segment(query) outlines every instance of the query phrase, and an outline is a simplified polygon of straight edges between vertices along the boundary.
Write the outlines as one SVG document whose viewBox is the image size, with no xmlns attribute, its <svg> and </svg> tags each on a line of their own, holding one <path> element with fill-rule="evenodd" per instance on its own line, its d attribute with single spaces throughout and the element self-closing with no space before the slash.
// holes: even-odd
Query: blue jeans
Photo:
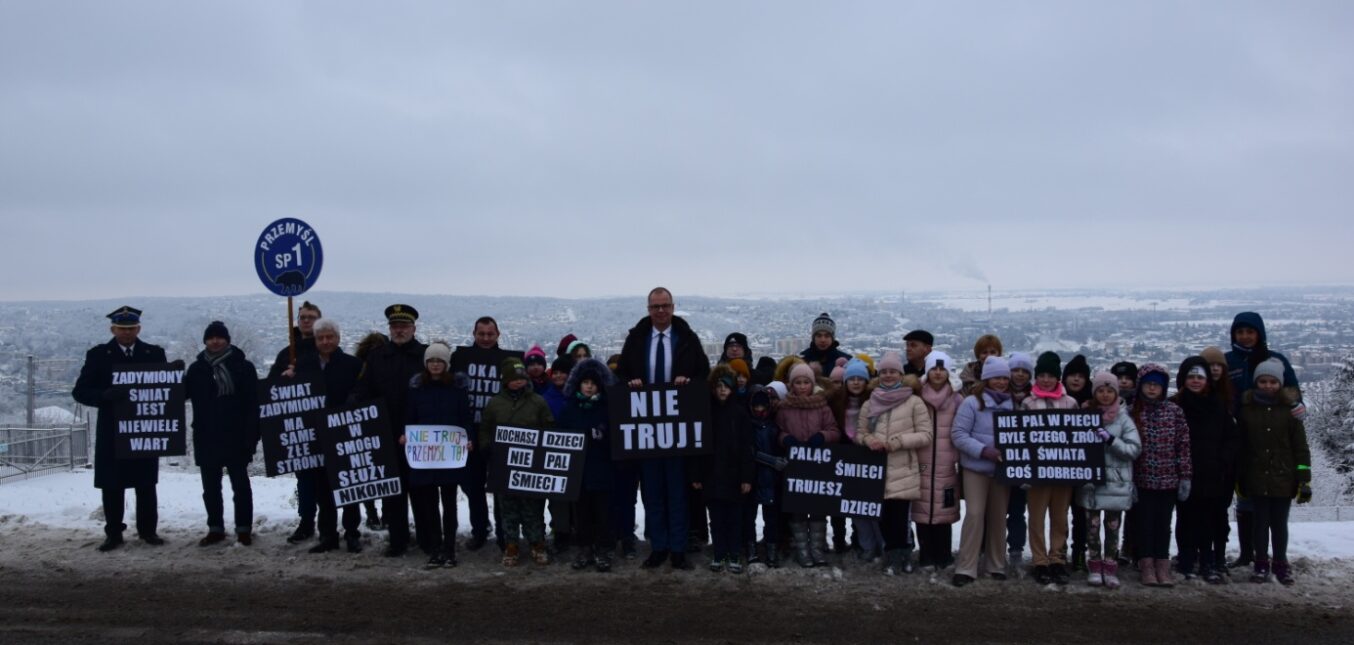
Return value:
<svg viewBox="0 0 1354 645">
<path fill-rule="evenodd" d="M 687 477 L 684 459 L 679 457 L 645 459 L 641 465 L 642 496 L 645 509 L 646 535 L 653 550 L 684 553 L 688 543 Z"/>
</svg>

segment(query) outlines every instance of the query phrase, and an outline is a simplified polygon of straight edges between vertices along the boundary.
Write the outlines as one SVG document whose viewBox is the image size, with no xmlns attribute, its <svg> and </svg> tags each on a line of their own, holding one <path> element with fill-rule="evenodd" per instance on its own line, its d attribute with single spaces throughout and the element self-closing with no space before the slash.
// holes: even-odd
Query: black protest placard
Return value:
<svg viewBox="0 0 1354 645">
<path fill-rule="evenodd" d="M 324 429 L 321 434 L 324 447 L 325 465 L 336 505 L 340 506 L 403 494 L 400 476 L 401 450 L 393 434 L 385 405 L 381 400 L 357 404 L 326 412 Z"/>
<path fill-rule="evenodd" d="M 887 453 L 872 451 L 856 445 L 836 445 L 813 447 L 800 445 L 789 448 L 784 476 L 782 504 L 786 513 L 822 515 L 840 515 L 870 519 L 882 518 L 882 504 L 884 496 Z"/>
<path fill-rule="evenodd" d="M 325 386 L 321 378 L 279 378 L 261 381 L 258 390 L 260 435 L 263 449 L 266 475 L 270 477 L 324 467 L 324 452 L 319 435 L 324 424 Z"/>
<path fill-rule="evenodd" d="M 186 392 L 183 384 L 184 370 L 182 361 L 164 364 L 119 365 L 112 372 L 112 386 L 121 390 L 115 409 L 116 427 L 116 457 L 122 459 L 185 455 L 187 446 L 185 417 L 186 405 Z"/>
<path fill-rule="evenodd" d="M 632 390 L 623 384 L 609 387 L 607 393 L 610 414 L 616 431 L 612 433 L 612 457 L 617 460 L 710 454 L 714 447 L 705 435 L 710 415 L 709 392 L 703 383 L 689 383 L 682 386 L 649 386 Z"/>
<path fill-rule="evenodd" d="M 487 349 L 476 346 L 458 346 L 450 359 L 449 369 L 453 373 L 464 373 L 469 378 L 468 389 L 476 427 L 480 423 L 482 411 L 492 397 L 500 391 L 501 383 L 499 367 L 503 360 L 512 357 L 523 359 L 523 352 L 497 348 Z"/>
<path fill-rule="evenodd" d="M 568 430 L 550 430 L 499 425 L 495 430 L 493 452 L 490 469 L 489 490 L 496 494 L 574 501 L 578 499 L 582 481 L 587 437 L 583 432 Z"/>
<path fill-rule="evenodd" d="M 1096 432 L 1103 426 L 1101 413 L 1082 410 L 1039 410 L 1035 411 L 996 411 L 995 419 L 996 448 L 1003 457 L 997 468 L 998 481 L 1012 485 L 1075 485 L 1104 482 L 1104 444 Z"/>
</svg>

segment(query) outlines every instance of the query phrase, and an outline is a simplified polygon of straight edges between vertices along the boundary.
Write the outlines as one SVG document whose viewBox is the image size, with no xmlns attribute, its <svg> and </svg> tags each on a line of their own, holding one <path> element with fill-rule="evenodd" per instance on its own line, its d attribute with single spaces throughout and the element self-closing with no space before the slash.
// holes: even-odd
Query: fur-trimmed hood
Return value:
<svg viewBox="0 0 1354 645">
<path fill-rule="evenodd" d="M 569 375 L 563 390 L 563 394 L 566 398 L 573 397 L 578 390 L 579 384 L 586 378 L 591 377 L 599 383 L 602 394 L 604 395 L 606 388 L 617 384 L 618 380 L 604 362 L 595 358 L 586 358 L 575 365 Z"/>
</svg>

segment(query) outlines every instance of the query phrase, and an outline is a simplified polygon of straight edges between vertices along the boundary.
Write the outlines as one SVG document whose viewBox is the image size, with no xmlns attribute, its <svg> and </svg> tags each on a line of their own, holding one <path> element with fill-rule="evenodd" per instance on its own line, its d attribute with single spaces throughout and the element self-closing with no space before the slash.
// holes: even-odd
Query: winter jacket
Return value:
<svg viewBox="0 0 1354 645">
<path fill-rule="evenodd" d="M 233 394 L 218 397 L 213 368 L 209 362 L 205 350 L 199 353 L 186 372 L 184 379 L 185 390 L 193 408 L 193 445 L 194 461 L 202 468 L 217 468 L 242 465 L 251 462 L 260 440 L 257 377 L 255 367 L 238 347 L 230 346 L 231 354 L 223 361 L 232 381 Z"/>
<path fill-rule="evenodd" d="M 1193 477 L 1191 495 L 1203 498 L 1217 498 L 1229 496 L 1232 492 L 1236 475 L 1236 463 L 1239 451 L 1240 436 L 1233 418 L 1220 401 L 1208 396 L 1200 396 L 1183 389 L 1170 399 L 1183 409 L 1189 430 Z"/>
<path fill-rule="evenodd" d="M 773 413 L 769 413 L 766 417 L 760 419 L 750 414 L 750 424 L 753 432 L 754 450 L 754 458 L 756 462 L 756 479 L 753 492 L 757 503 L 767 505 L 775 503 L 779 491 L 781 474 L 784 466 L 784 451 L 780 442 L 780 430 L 775 422 Z"/>
<path fill-rule="evenodd" d="M 931 445 L 934 432 L 931 415 L 924 400 L 904 385 L 905 400 L 898 405 L 881 413 L 875 413 L 876 402 L 872 400 L 863 403 L 857 422 L 856 443 L 868 447 L 870 439 L 883 440 L 887 448 L 887 457 L 885 477 L 885 499 L 902 500 L 915 500 L 921 498 L 921 470 L 917 451 Z"/>
<path fill-rule="evenodd" d="M 821 368 L 821 376 L 829 377 L 839 358 L 845 358 L 849 360 L 852 356 L 839 349 L 839 343 L 835 340 L 827 350 L 818 350 L 811 342 L 809 347 L 801 352 L 799 356 L 812 366 L 816 362 Z"/>
<path fill-rule="evenodd" d="M 1254 387 L 1254 368 L 1270 357 L 1280 360 L 1284 366 L 1282 387 L 1289 389 L 1287 397 L 1295 405 L 1302 401 L 1299 382 L 1289 360 L 1283 354 L 1269 350 L 1266 331 L 1262 317 L 1256 312 L 1242 312 L 1235 317 L 1230 331 L 1232 350 L 1227 352 L 1225 356 L 1236 402 L 1239 407 L 1242 396 Z M 1252 327 L 1258 331 L 1258 341 L 1254 347 L 1247 349 L 1236 343 L 1235 338 L 1236 329 L 1245 326 Z"/>
<path fill-rule="evenodd" d="M 368 355 L 356 387 L 350 397 L 354 403 L 383 398 L 395 439 L 403 435 L 407 399 L 412 378 L 423 371 L 423 360 L 427 345 L 412 339 L 401 345 L 390 343 L 372 349 Z"/>
<path fill-rule="evenodd" d="M 481 446 L 492 446 L 494 433 L 499 425 L 533 428 L 551 428 L 554 424 L 554 419 L 544 399 L 528 386 L 514 392 L 505 387 L 492 397 L 482 412 L 477 448 Z"/>
<path fill-rule="evenodd" d="M 710 406 L 711 416 L 708 436 L 714 445 L 712 454 L 695 457 L 689 462 L 688 473 L 692 482 L 701 484 L 702 496 L 707 500 L 737 501 L 743 499 L 741 484 L 745 483 L 752 484 L 755 477 L 755 451 L 752 426 L 749 415 L 744 406 L 731 397 L 723 403 L 712 400 Z"/>
<path fill-rule="evenodd" d="M 807 444 L 814 441 L 813 436 L 821 433 L 823 445 L 839 443 L 841 434 L 823 393 L 814 393 L 807 397 L 796 396 L 792 394 L 779 404 L 776 411 L 776 423 L 780 429 L 779 441 L 782 445 Z"/>
<path fill-rule="evenodd" d="M 565 408 L 568 401 L 561 390 L 552 384 L 542 392 L 536 391 L 545 401 L 553 417 L 558 418 Z"/>
<path fill-rule="evenodd" d="M 611 457 L 611 426 L 605 388 L 616 383 L 616 379 L 603 362 L 589 357 L 580 362 L 570 374 L 562 395 L 568 399 L 556 423 L 556 427 L 585 432 L 588 436 L 586 443 L 586 456 L 583 475 L 583 490 L 590 492 L 612 491 L 616 476 L 616 469 Z M 585 377 L 592 377 L 601 386 L 595 399 L 583 399 L 578 391 L 579 385 Z"/>
<path fill-rule="evenodd" d="M 672 355 L 671 375 L 674 379 L 680 376 L 693 380 L 704 380 L 711 369 L 699 337 L 692 331 L 688 323 L 680 317 L 673 315 L 668 337 L 673 344 L 670 350 Z M 623 381 L 636 379 L 649 383 L 650 338 L 653 332 L 651 317 L 644 317 L 628 333 L 623 346 L 616 376 Z"/>
<path fill-rule="evenodd" d="M 1158 491 L 1177 489 L 1181 479 L 1192 479 L 1193 473 L 1189 428 L 1183 410 L 1173 402 L 1163 400 L 1146 401 L 1140 392 L 1141 416 L 1135 420 L 1141 439 L 1142 449 L 1135 463 L 1133 478 L 1134 484 L 1140 489 Z"/>
<path fill-rule="evenodd" d="M 947 384 L 940 390 L 936 390 L 926 383 L 923 387 L 920 397 L 926 402 L 932 418 L 933 439 L 929 446 L 918 450 L 921 475 L 921 494 L 920 501 L 911 505 L 911 517 L 915 523 L 930 525 L 953 524 L 959 520 L 960 479 L 957 466 L 959 454 L 953 443 L 952 433 L 953 421 L 964 398 Z"/>
<path fill-rule="evenodd" d="M 999 405 L 989 392 L 981 393 L 983 409 L 979 408 L 978 394 L 965 397 L 955 416 L 952 429 L 953 442 L 960 455 L 960 462 L 962 469 L 989 476 L 995 475 L 996 463 L 982 458 L 981 454 L 984 447 L 995 448 L 994 417 L 996 411 L 1009 411 L 1013 409 L 1011 400 L 1002 401 Z"/>
<path fill-rule="evenodd" d="M 298 359 L 297 376 L 320 377 L 325 385 L 325 409 L 336 409 L 346 406 L 361 374 L 363 362 L 354 356 L 343 352 L 342 348 L 336 348 L 328 362 L 321 366 L 319 354 L 317 353 Z"/>
<path fill-rule="evenodd" d="M 404 421 L 409 425 L 448 425 L 461 427 L 470 433 L 473 422 L 473 411 L 470 406 L 468 390 L 464 387 L 453 383 L 440 381 L 424 381 L 421 374 L 416 376 L 410 385 Z M 409 482 L 411 487 L 461 485 L 470 483 L 467 468 L 453 469 L 419 469 L 409 468 Z"/>
<path fill-rule="evenodd" d="M 1077 489 L 1076 496 L 1077 504 L 1082 508 L 1099 511 L 1127 511 L 1134 505 L 1136 496 L 1133 477 L 1134 463 L 1142 450 L 1141 439 L 1127 407 L 1117 403 L 1120 409 L 1115 419 L 1103 428 L 1114 438 L 1105 447 L 1105 482 L 1101 484 L 1087 484 Z"/>
<path fill-rule="evenodd" d="M 96 346 L 87 351 L 84 364 L 72 392 L 74 400 L 88 407 L 97 408 L 98 414 L 95 430 L 94 459 L 94 487 L 102 489 L 121 489 L 155 485 L 158 481 L 158 457 L 124 459 L 116 459 L 117 420 L 115 416 L 118 401 L 127 399 L 121 392 L 126 388 L 112 386 L 112 374 L 115 369 L 131 364 L 163 364 L 167 362 L 163 348 L 140 341 L 134 344 L 131 357 L 127 357 L 114 338 L 107 343 Z"/>
<path fill-rule="evenodd" d="M 294 341 L 296 359 L 298 366 L 303 359 L 314 355 L 318 352 L 313 335 L 309 337 L 303 337 L 299 329 L 294 327 L 291 334 Z M 291 346 L 281 348 L 269 369 L 267 379 L 274 379 L 281 375 L 290 365 L 291 357 Z"/>
<path fill-rule="evenodd" d="M 1285 394 L 1270 402 L 1263 402 L 1253 390 L 1245 395 L 1238 420 L 1241 437 L 1241 455 L 1239 479 L 1241 494 L 1247 497 L 1266 497 L 1291 498 L 1296 495 L 1298 484 L 1311 481 L 1311 458 L 1303 422 L 1290 414 L 1289 409 L 1292 402 Z"/>
</svg>

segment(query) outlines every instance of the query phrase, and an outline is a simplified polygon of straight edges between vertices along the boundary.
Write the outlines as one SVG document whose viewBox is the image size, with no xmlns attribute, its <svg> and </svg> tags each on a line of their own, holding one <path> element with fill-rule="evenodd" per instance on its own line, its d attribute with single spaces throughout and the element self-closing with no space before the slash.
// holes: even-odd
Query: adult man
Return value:
<svg viewBox="0 0 1354 645">
<path fill-rule="evenodd" d="M 110 551 L 123 544 L 125 488 L 134 488 L 136 493 L 136 522 L 139 539 L 148 544 L 157 546 L 165 543 L 157 534 L 157 509 L 158 457 L 116 459 L 116 407 L 118 402 L 126 397 L 125 389 L 112 386 L 112 373 L 117 367 L 133 364 L 161 364 L 167 362 L 164 350 L 158 346 L 139 341 L 141 310 L 124 306 L 107 315 L 111 322 L 112 340 L 87 351 L 85 361 L 72 393 L 76 402 L 98 409 L 95 444 L 94 486 L 102 490 L 106 540 L 98 547 L 100 551 Z"/>
<path fill-rule="evenodd" d="M 477 421 L 475 427 L 468 429 L 472 441 L 476 442 L 475 448 L 469 454 L 467 460 L 467 483 L 462 489 L 467 498 L 471 523 L 471 537 L 465 545 L 468 551 L 476 551 L 485 545 L 489 531 L 494 530 L 499 548 L 504 548 L 505 542 L 502 530 L 501 509 L 496 507 L 494 513 L 495 526 L 491 527 L 486 493 L 489 452 L 478 449 L 479 425 Z M 499 350 L 500 331 L 495 319 L 489 316 L 482 316 L 476 320 L 472 328 L 473 347 L 479 350 Z M 477 420 L 491 397 L 500 390 L 500 378 L 471 380 L 471 404 Z M 453 354 L 452 366 L 455 370 L 459 364 L 457 355 Z M 502 359 L 496 357 L 490 364 L 497 365 Z M 491 391 L 481 391 L 481 386 L 491 388 Z"/>
<path fill-rule="evenodd" d="M 739 332 L 732 332 L 726 338 L 724 342 L 724 349 L 718 363 L 726 363 L 735 359 L 743 359 L 750 368 L 754 364 L 753 357 L 747 336 Z"/>
<path fill-rule="evenodd" d="M 910 374 L 916 376 L 924 381 L 925 375 L 925 358 L 931 352 L 934 341 L 934 337 L 930 332 L 918 329 L 910 332 L 904 336 L 906 363 L 903 371 L 905 375 Z"/>
<path fill-rule="evenodd" d="M 631 388 L 663 384 L 684 385 L 693 380 L 704 380 L 709 372 L 709 362 L 703 351 L 700 340 L 683 319 L 674 315 L 673 295 L 666 288 L 657 287 L 648 294 L 648 316 L 642 319 L 629 331 L 621 353 L 620 370 Z M 653 550 L 642 566 L 653 569 L 670 557 L 673 569 L 692 569 L 686 557 L 688 518 L 687 495 L 688 483 L 684 459 L 679 457 L 645 459 L 641 464 L 642 493 L 645 509 L 646 533 Z"/>
<path fill-rule="evenodd" d="M 316 345 L 313 336 L 313 325 L 322 315 L 319 307 L 305 300 L 299 307 L 297 315 L 298 325 L 291 330 L 292 343 L 280 350 L 269 370 L 268 378 L 273 380 L 290 368 L 294 370 L 295 366 L 292 361 L 292 344 L 295 348 L 295 360 L 298 362 L 316 352 Z M 299 525 L 287 539 L 289 543 L 296 544 L 311 539 L 315 534 L 315 518 L 317 510 L 316 491 L 313 478 L 297 477 L 297 507 L 299 519 Z"/>
<path fill-rule="evenodd" d="M 396 441 L 405 433 L 405 406 L 408 396 L 410 380 L 423 369 L 423 357 L 427 346 L 414 338 L 418 313 L 411 305 L 393 304 L 385 309 L 389 332 L 390 342 L 371 351 L 366 360 L 361 375 L 351 397 L 354 402 L 383 398 L 393 432 L 389 439 Z M 400 557 L 406 553 L 410 535 L 408 501 L 408 464 L 402 463 L 401 470 L 402 492 L 398 495 L 383 498 L 382 507 L 389 530 L 389 543 L 384 553 L 386 557 Z"/>
<path fill-rule="evenodd" d="M 835 337 L 836 326 L 834 321 L 827 312 L 822 312 L 813 322 L 811 327 L 812 339 L 810 347 L 802 351 L 800 355 L 819 375 L 824 377 L 829 376 L 838 358 L 845 358 L 849 360 L 850 356 L 839 348 L 839 344 Z"/>
</svg>

